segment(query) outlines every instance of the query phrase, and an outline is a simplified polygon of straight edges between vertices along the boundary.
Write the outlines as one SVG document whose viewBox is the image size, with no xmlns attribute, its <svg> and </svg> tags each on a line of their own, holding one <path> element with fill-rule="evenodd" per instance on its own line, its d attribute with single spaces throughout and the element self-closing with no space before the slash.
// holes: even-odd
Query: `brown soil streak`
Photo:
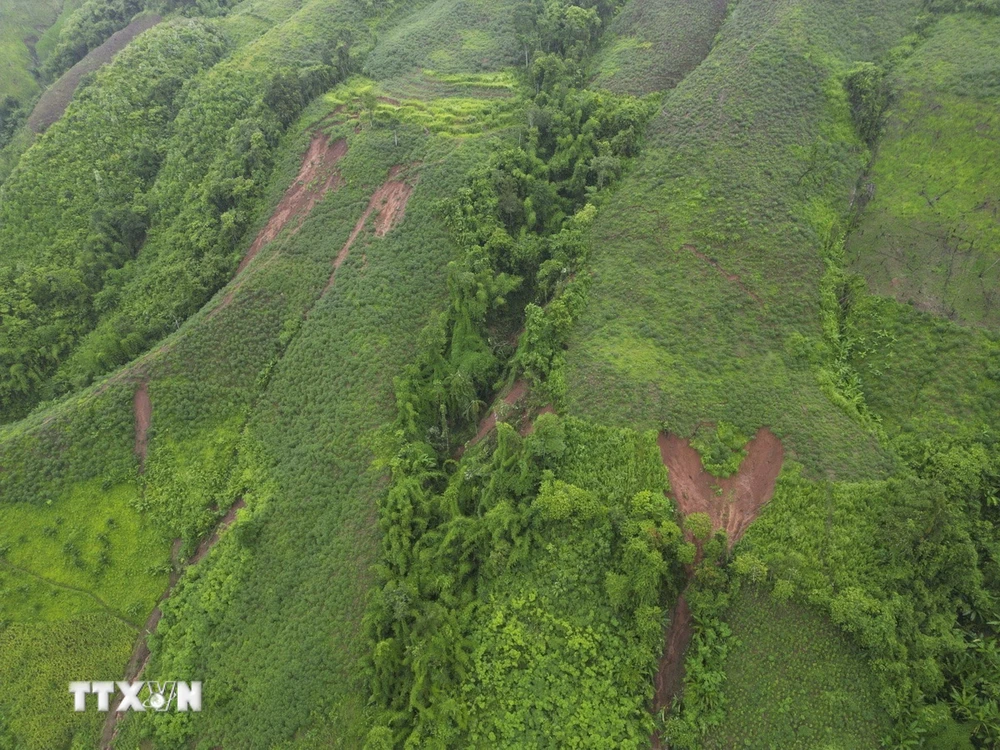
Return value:
<svg viewBox="0 0 1000 750">
<path fill-rule="evenodd" d="M 345 183 L 336 166 L 347 151 L 346 139 L 339 139 L 331 144 L 326 133 L 316 133 L 303 160 L 299 174 L 288 189 L 265 227 L 260 231 L 235 272 L 240 273 L 264 246 L 274 240 L 285 226 L 293 219 L 299 220 L 293 231 L 297 231 L 319 201 L 330 191 L 338 189 Z"/>
<path fill-rule="evenodd" d="M 316 133 L 303 159 L 301 168 L 295 180 L 289 187 L 265 227 L 261 229 L 239 265 L 228 290 L 221 301 L 208 315 L 209 320 L 227 307 L 233 300 L 243 281 L 239 276 L 264 246 L 273 241 L 292 220 L 297 221 L 292 232 L 297 232 L 316 205 L 328 192 L 337 190 L 345 183 L 337 168 L 338 161 L 347 153 L 347 139 L 339 139 L 331 144 L 326 133 Z"/>
<path fill-rule="evenodd" d="M 134 451 L 139 460 L 139 470 L 142 474 L 147 451 L 147 433 L 151 423 L 152 406 L 148 391 L 148 381 L 142 381 L 135 392 L 133 406 L 135 421 L 135 442 Z"/>
<path fill-rule="evenodd" d="M 752 298 L 758 303 L 762 303 L 761 297 L 748 288 L 743 282 L 739 275 L 727 271 L 713 258 L 700 251 L 693 245 L 687 244 L 682 247 L 687 250 L 703 261 L 713 266 L 717 270 L 729 281 L 735 284 L 745 293 Z"/>
<path fill-rule="evenodd" d="M 463 454 L 465 450 L 475 445 L 484 437 L 495 428 L 497 421 L 497 415 L 496 410 L 492 410 L 481 422 L 476 435 L 465 445 L 460 447 L 456 452 L 455 457 L 459 457 Z M 508 405 L 513 405 L 522 399 L 528 390 L 528 384 L 526 380 L 518 379 L 513 385 L 508 393 L 503 397 L 502 402 Z"/>
<path fill-rule="evenodd" d="M 354 242 L 364 229 L 370 216 L 374 211 L 378 211 L 375 221 L 375 237 L 383 237 L 404 218 L 406 206 L 413 190 L 413 185 L 393 178 L 404 168 L 398 165 L 390 169 L 389 178 L 372 196 L 367 207 L 353 229 L 351 234 L 334 260 L 332 272 L 327 284 L 323 291 L 324 296 L 334 284 L 337 271 L 346 259 Z"/>
<path fill-rule="evenodd" d="M 674 435 L 660 433 L 658 441 L 662 459 L 668 469 L 672 494 L 683 517 L 695 513 L 705 513 L 711 518 L 713 531 L 725 530 L 730 550 L 736 544 L 773 495 L 784 455 L 780 440 L 766 428 L 761 428 L 746 447 L 747 454 L 735 476 L 718 480 L 704 470 L 699 454 L 684 440 Z M 681 594 L 672 614 L 666 636 L 665 648 L 655 680 L 654 712 L 668 706 L 683 684 L 685 652 L 692 636 L 692 617 L 685 599 Z M 653 748 L 661 747 L 659 737 L 653 737 Z"/>
<path fill-rule="evenodd" d="M 148 618 L 137 639 L 131 656 L 125 668 L 123 681 L 130 682 L 134 681 L 141 675 L 147 664 L 150 657 L 150 653 L 147 643 L 148 636 L 154 632 L 162 616 L 162 612 L 159 605 L 168 598 L 181 575 L 180 571 L 174 571 L 170 576 L 168 586 Z M 199 562 L 218 541 L 222 532 L 234 521 L 239 509 L 245 506 L 245 501 L 239 497 L 216 526 L 212 534 L 203 539 L 187 564 L 189 566 Z M 107 715 L 102 732 L 101 745 L 102 750 L 110 750 L 118 731 L 118 723 L 122 715 L 117 710 L 121 700 L 112 703 L 111 708 Z M 175 540 L 172 550 L 172 557 L 176 558 L 180 540 Z"/>
</svg>

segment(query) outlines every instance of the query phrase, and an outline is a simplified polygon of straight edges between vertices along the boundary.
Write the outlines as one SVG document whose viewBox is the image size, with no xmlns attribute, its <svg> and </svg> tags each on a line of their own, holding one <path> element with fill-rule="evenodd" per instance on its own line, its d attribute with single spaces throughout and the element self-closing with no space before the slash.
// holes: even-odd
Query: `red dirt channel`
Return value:
<svg viewBox="0 0 1000 750">
<path fill-rule="evenodd" d="M 240 275 L 262 249 L 276 238 L 287 225 L 294 221 L 293 233 L 299 230 L 314 208 L 328 192 L 337 190 L 345 183 L 336 165 L 347 152 L 347 139 L 339 139 L 331 144 L 326 133 L 315 133 L 305 154 L 297 177 L 289 187 L 266 225 L 261 229 L 237 268 L 228 290 L 218 305 L 208 313 L 210 319 L 229 306 L 243 282 Z"/>
<path fill-rule="evenodd" d="M 465 450 L 475 445 L 495 428 L 498 418 L 496 409 L 493 409 L 480 423 L 477 433 L 470 441 L 456 451 L 456 458 L 462 455 Z M 513 385 L 506 395 L 502 398 L 502 403 L 512 406 L 521 400 L 526 394 L 528 390 L 528 385 L 527 381 L 523 379 L 518 379 Z"/>
<path fill-rule="evenodd" d="M 394 178 L 404 169 L 401 164 L 391 168 L 387 180 L 371 197 L 368 205 L 345 243 L 333 262 L 332 272 L 323 293 L 325 295 L 333 285 L 338 270 L 348 256 L 351 248 L 357 238 L 364 230 L 371 213 L 378 211 L 374 223 L 376 237 L 383 237 L 403 220 L 407 204 L 415 185 Z"/>
<path fill-rule="evenodd" d="M 747 454 L 735 476 L 721 479 L 714 477 L 705 471 L 698 453 L 687 441 L 674 435 L 660 433 L 658 441 L 662 459 L 668 470 L 672 494 L 682 515 L 705 513 L 711 518 L 713 531 L 725 530 L 730 550 L 736 544 L 773 495 L 784 457 L 783 447 L 779 439 L 766 428 L 761 428 L 746 447 Z M 683 684 L 685 654 L 693 633 L 692 615 L 683 594 L 678 599 L 670 619 L 664 651 L 655 680 L 654 711 L 668 706 Z M 653 747 L 660 747 L 659 739 L 654 737 Z"/>
<path fill-rule="evenodd" d="M 682 514 L 705 513 L 711 518 L 713 531 L 726 531 L 730 548 L 739 540 L 767 502 L 771 499 L 782 464 L 784 455 L 780 440 L 766 428 L 761 428 L 746 447 L 747 453 L 737 474 L 729 478 L 717 479 L 704 471 L 699 454 L 688 442 L 674 435 L 661 434 L 658 441 L 663 461 L 668 469 L 672 493 Z"/>
<path fill-rule="evenodd" d="M 133 402 L 133 408 L 135 423 L 135 442 L 134 451 L 139 460 L 140 468 L 140 473 L 142 473 L 147 452 L 147 433 L 151 423 L 152 406 L 148 391 L 148 382 L 144 380 L 139 385 L 135 392 Z"/>
<path fill-rule="evenodd" d="M 319 201 L 331 190 L 335 191 L 343 185 L 344 181 L 337 168 L 338 161 L 347 153 L 347 141 L 343 138 L 331 143 L 326 133 L 317 133 L 313 138 L 305 155 L 299 173 L 284 195 L 265 227 L 261 229 L 248 251 L 237 268 L 237 274 L 244 270 L 262 248 L 274 240 L 290 221 L 297 220 L 293 232 L 297 231 Z"/>
</svg>

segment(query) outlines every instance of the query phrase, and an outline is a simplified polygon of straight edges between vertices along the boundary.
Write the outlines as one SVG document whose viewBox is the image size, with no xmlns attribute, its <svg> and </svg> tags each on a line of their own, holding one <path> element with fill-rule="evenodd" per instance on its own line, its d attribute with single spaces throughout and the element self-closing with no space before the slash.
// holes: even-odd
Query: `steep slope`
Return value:
<svg viewBox="0 0 1000 750">
<path fill-rule="evenodd" d="M 0 103 L 4 103 L 8 96 L 15 101 L 14 107 L 30 104 L 40 87 L 35 75 L 38 63 L 35 46 L 41 36 L 56 20 L 63 6 L 63 0 L 4 0 L 0 5 Z M 0 122 L 0 133 L 4 125 L 3 121 L 9 114 L 5 105 Z"/>
<path fill-rule="evenodd" d="M 610 24 L 602 42 L 602 48 L 595 54 L 592 66 L 596 72 L 591 85 L 621 93 L 640 95 L 672 89 L 707 56 L 730 4 L 727 0 L 704 2 L 700 0 L 636 0 L 626 4 Z"/>
<path fill-rule="evenodd" d="M 1000 55 L 1000 20 L 955 15 L 942 19 L 894 73 L 895 98 L 875 164 L 861 196 L 868 205 L 846 248 L 853 269 L 869 278 L 871 290 L 959 322 L 996 328 L 1000 319 L 1000 300 L 996 299 L 1000 272 L 1000 226 L 996 188 L 1000 175 L 1000 122 L 998 116 L 997 60 Z"/>
<path fill-rule="evenodd" d="M 993 224 L 969 205 L 990 202 L 991 130 L 971 130 L 934 104 L 989 122 L 995 18 L 927 9 L 921 0 L 535 3 L 432 0 L 393 7 L 347 0 L 247 0 L 215 18 L 169 19 L 141 37 L 90 83 L 22 160 L 0 197 L 0 388 L 0 655 L 0 747 L 599 747 L 872 746 L 948 736 L 990 747 L 997 700 L 996 616 L 1000 393 L 989 293 L 906 302 L 935 285 L 927 263 L 886 289 L 877 260 L 907 241 L 914 201 L 913 154 L 930 140 L 944 144 L 918 170 L 964 178 L 918 214 L 927 230 L 976 238 L 953 252 L 968 283 L 990 257 Z M 79 714 L 63 710 L 70 678 L 203 679 L 203 713 Z M 81 138 L 112 113 L 108 138 Z"/>
<path fill-rule="evenodd" d="M 218 22 L 178 20 L 148 32 L 137 49 L 109 65 L 59 122 L 27 152 L 5 185 L 4 222 L 0 229 L 0 271 L 5 281 L 7 313 L 0 324 L 0 355 L 5 365 L 0 381 L 4 399 L 0 420 L 22 416 L 42 399 L 62 395 L 131 360 L 192 314 L 224 283 L 241 257 L 236 248 L 257 206 L 280 134 L 298 115 L 305 103 L 348 72 L 352 42 L 364 44 L 363 11 L 352 3 L 315 0 L 295 9 L 276 4 L 269 19 L 235 11 Z M 99 110 L 111 106 L 144 108 L 153 119 L 149 122 L 113 121 L 118 141 L 76 135 L 101 128 Z M 215 38 L 214 44 L 201 48 L 191 36 L 192 27 Z M 144 81 L 128 79 L 129 68 L 143 69 Z M 97 167 L 101 190 L 88 189 Z M 52 273 L 39 280 L 35 271 L 43 267 Z M 103 162 L 89 151 L 108 151 Z M 140 125 L 146 129 L 138 140 L 133 131 Z M 180 64 L 173 69 L 165 62 L 176 57 Z M 178 33 L 189 34 L 187 40 L 173 41 Z M 36 194 L 46 196 L 40 203 L 28 198 Z"/>
<path fill-rule="evenodd" d="M 700 421 L 728 421 L 747 435 L 766 424 L 780 436 L 791 455 L 818 472 L 851 475 L 879 473 L 888 467 L 878 447 L 849 412 L 834 405 L 826 392 L 840 387 L 832 371 L 823 383 L 807 362 L 830 347 L 823 334 L 822 288 L 827 254 L 847 216 L 852 189 L 865 165 L 865 150 L 853 134 L 839 76 L 855 61 L 880 53 L 896 42 L 918 10 L 917 2 L 859 3 L 830 13 L 814 3 L 738 4 L 709 58 L 674 91 L 650 129 L 643 162 L 612 197 L 594 228 L 594 283 L 587 308 L 571 339 L 567 367 L 569 411 L 613 423 L 665 428 L 689 436 Z"/>
</svg>

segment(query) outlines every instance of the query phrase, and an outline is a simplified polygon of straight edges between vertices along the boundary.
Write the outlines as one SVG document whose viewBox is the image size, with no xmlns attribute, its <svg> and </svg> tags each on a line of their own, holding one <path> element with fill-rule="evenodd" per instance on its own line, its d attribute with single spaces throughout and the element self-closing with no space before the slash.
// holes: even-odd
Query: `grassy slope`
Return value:
<svg viewBox="0 0 1000 750">
<path fill-rule="evenodd" d="M 888 727 L 885 714 L 879 711 L 877 695 L 864 655 L 836 627 L 810 610 L 794 603 L 777 603 L 770 594 L 747 588 L 735 599 L 727 618 L 737 641 L 729 653 L 729 667 L 723 693 L 730 708 L 724 723 L 710 732 L 704 743 L 705 750 L 769 747 L 785 750 L 813 750 L 817 748 L 876 748 Z"/>
<path fill-rule="evenodd" d="M 920 8 L 916 2 L 834 4 L 821 2 L 764 3 L 745 0 L 735 7 L 708 58 L 669 95 L 647 139 L 642 162 L 602 207 L 593 234 L 595 281 L 566 358 L 570 411 L 608 423 L 663 428 L 691 436 L 703 422 L 729 422 L 746 434 L 765 424 L 782 437 L 788 458 L 804 465 L 809 475 L 846 478 L 881 476 L 891 471 L 892 459 L 860 414 L 844 404 L 843 383 L 825 374 L 837 370 L 837 337 L 829 332 L 837 305 L 829 305 L 831 271 L 839 262 L 837 247 L 849 214 L 853 191 L 869 156 L 854 134 L 839 77 L 854 61 L 875 58 L 897 43 Z M 806 612 L 781 608 L 766 628 L 744 601 L 729 613 L 732 626 L 755 639 L 734 650 L 727 665 L 729 708 L 726 720 L 706 741 L 730 748 L 729 735 L 750 736 L 748 746 L 813 747 L 822 739 L 848 747 L 874 746 L 885 726 L 872 712 L 874 693 L 847 723 L 835 716 L 867 666 L 831 625 Z M 810 628 L 818 640 L 804 660 L 820 660 L 794 678 L 808 678 L 807 692 L 786 679 L 762 693 L 759 675 L 787 658 L 787 640 Z M 795 716 L 804 735 L 790 739 L 788 716 Z M 778 696 L 782 718 L 761 710 Z"/>
<path fill-rule="evenodd" d="M 961 322 L 996 327 L 1000 319 L 1000 301 L 997 297 L 1000 280 L 1000 224 L 996 218 L 1000 207 L 995 189 L 1000 177 L 1000 86 L 996 84 L 1000 51 L 1000 19 L 952 15 L 942 19 L 896 73 L 897 98 L 870 178 L 874 195 L 847 247 L 853 268 L 868 278 L 872 291 Z"/>
<path fill-rule="evenodd" d="M 604 207 L 593 233 L 595 284 L 567 355 L 570 410 L 609 423 L 664 427 L 688 436 L 702 420 L 727 420 L 747 434 L 767 424 L 783 438 L 787 449 L 814 472 L 848 476 L 881 473 L 888 461 L 862 427 L 834 405 L 819 384 L 816 373 L 793 356 L 790 344 L 804 337 L 811 349 L 824 350 L 819 288 L 825 272 L 824 254 L 848 208 L 851 190 L 865 164 L 866 152 L 853 135 L 838 74 L 854 60 L 878 55 L 896 40 L 916 11 L 916 2 L 902 0 L 829 8 L 823 3 L 741 3 L 733 12 L 709 58 L 672 93 L 651 128 L 642 165 L 626 179 Z"/>
<path fill-rule="evenodd" d="M 641 95 L 671 89 L 691 70 L 705 58 L 720 27 L 726 11 L 727 0 L 633 0 L 626 4 L 610 24 L 601 50 L 596 54 L 592 63 L 594 76 L 591 86 L 622 93 Z"/>
<path fill-rule="evenodd" d="M 0 5 L 0 98 L 10 95 L 22 102 L 30 101 L 39 90 L 39 86 L 31 72 L 35 65 L 31 48 L 43 32 L 56 21 L 63 4 L 62 0 L 1 0 Z"/>
<path fill-rule="evenodd" d="M 176 727 L 154 729 L 160 746 L 169 747 L 179 731 L 240 746 L 249 742 L 355 747 L 366 730 L 365 691 L 358 686 L 358 659 L 364 654 L 359 624 L 378 547 L 373 505 L 383 479 L 369 471 L 369 436 L 393 414 L 392 375 L 413 356 L 413 342 L 430 309 L 442 302 L 443 270 L 452 248 L 436 213 L 436 204 L 487 151 L 489 143 L 466 135 L 484 127 L 485 111 L 469 122 L 460 115 L 481 105 L 452 98 L 397 108 L 399 146 L 389 129 L 369 129 L 367 114 L 360 133 L 356 94 L 370 84 L 357 79 L 335 90 L 303 115 L 270 195 L 273 206 L 296 171 L 309 128 L 325 120 L 334 137 L 347 136 L 349 153 L 338 163 L 347 185 L 328 197 L 293 238 L 286 234 L 252 264 L 232 304 L 211 320 L 235 319 L 265 299 L 289 299 L 280 339 L 291 344 L 268 369 L 267 383 L 240 439 L 238 462 L 224 492 L 245 497 L 249 505 L 237 529 L 181 586 L 166 608 L 152 668 L 171 673 L 197 671 L 215 686 L 206 711 L 187 729 Z M 315 301 L 327 280 L 331 263 L 390 166 L 422 163 L 409 179 L 418 179 L 402 225 L 380 240 L 360 235 L 328 294 Z M 123 747 L 154 727 L 129 721 L 119 744 Z M 472 80 L 471 87 L 480 93 L 491 80 Z"/>
<path fill-rule="evenodd" d="M 320 735 L 335 746 L 354 747 L 364 730 L 363 691 L 357 688 L 357 662 L 363 652 L 358 628 L 377 547 L 373 502 L 381 477 L 367 472 L 371 454 L 366 437 L 393 413 L 391 376 L 412 354 L 412 343 L 442 288 L 440 272 L 448 258 L 450 244 L 434 217 L 434 203 L 481 153 L 477 148 L 407 133 L 394 148 L 390 132 L 353 135 L 341 166 L 348 185 L 326 201 L 287 247 L 288 257 L 280 257 L 255 279 L 263 288 L 281 281 L 309 288 L 315 296 L 324 287 L 330 263 L 364 208 L 371 191 L 394 163 L 438 162 L 424 171 L 408 206 L 405 223 L 380 241 L 357 241 L 329 293 L 317 302 L 278 365 L 249 423 L 241 448 L 241 469 L 252 531 L 223 547 L 166 611 L 159 669 L 174 672 L 192 665 L 216 685 L 210 705 L 196 731 L 207 738 L 240 746 L 252 737 L 270 744 L 290 738 L 311 720 L 330 723 Z M 212 649 L 193 613 L 220 581 L 226 580 L 219 609 L 210 615 L 211 631 L 231 634 Z"/>
</svg>

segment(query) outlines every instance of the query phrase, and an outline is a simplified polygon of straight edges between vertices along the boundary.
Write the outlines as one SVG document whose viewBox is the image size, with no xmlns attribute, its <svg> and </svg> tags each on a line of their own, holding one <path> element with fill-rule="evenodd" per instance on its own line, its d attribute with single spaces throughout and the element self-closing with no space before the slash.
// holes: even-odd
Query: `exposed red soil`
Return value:
<svg viewBox="0 0 1000 750">
<path fill-rule="evenodd" d="M 104 66 L 133 39 L 143 32 L 156 25 L 163 19 L 159 16 L 153 15 L 137 19 L 123 29 L 114 34 L 98 47 L 92 50 L 49 87 L 40 97 L 27 121 L 28 126 L 34 133 L 41 133 L 62 116 L 82 78 L 86 75 Z"/>
<path fill-rule="evenodd" d="M 297 231 L 319 201 L 330 191 L 338 189 L 345 183 L 337 168 L 338 161 L 347 153 L 347 139 L 339 139 L 331 144 L 326 133 L 316 133 L 303 159 L 301 168 L 295 180 L 289 187 L 265 227 L 261 229 L 236 271 L 238 275 L 265 245 L 273 241 L 289 222 L 296 220 L 293 232 Z"/>
<path fill-rule="evenodd" d="M 292 230 L 293 234 L 299 230 L 314 208 L 328 192 L 338 189 L 345 183 L 337 168 L 338 161 L 347 153 L 347 139 L 339 139 L 331 144 L 326 133 L 316 133 L 303 159 L 299 174 L 287 190 L 265 227 L 261 229 L 236 270 L 234 280 L 218 305 L 208 313 L 209 320 L 229 306 L 243 282 L 239 277 L 261 249 L 274 240 L 289 223 L 295 222 Z"/>
<path fill-rule="evenodd" d="M 135 423 L 135 440 L 134 451 L 139 460 L 141 474 L 144 469 L 144 464 L 147 452 L 147 433 L 151 423 L 152 406 L 148 391 L 148 381 L 143 380 L 136 389 L 133 401 L 133 407 Z"/>
<path fill-rule="evenodd" d="M 654 706 L 656 710 L 669 706 L 673 696 L 679 693 L 682 687 L 684 672 L 684 658 L 693 634 L 692 614 L 684 596 L 680 595 L 671 613 L 664 652 L 661 658 L 655 681 L 655 689 Z"/>
<path fill-rule="evenodd" d="M 674 435 L 661 434 L 658 440 L 662 458 L 668 469 L 672 493 L 682 514 L 705 513 L 712 519 L 713 531 L 726 531 L 730 548 L 736 543 L 772 496 L 784 456 L 780 440 L 766 428 L 761 428 L 746 447 L 747 453 L 737 474 L 729 478 L 719 479 L 708 474 L 702 466 L 699 454 L 688 442 Z"/>
<path fill-rule="evenodd" d="M 149 660 L 150 653 L 147 642 L 149 637 L 155 630 L 162 616 L 160 604 L 168 598 L 180 577 L 180 571 L 176 570 L 170 574 L 168 586 L 137 637 L 132 653 L 124 671 L 123 681 L 133 682 L 141 675 Z M 218 541 L 222 532 L 233 522 L 239 509 L 246 506 L 243 498 L 238 498 L 226 514 L 217 524 L 211 535 L 202 540 L 194 554 L 188 561 L 187 566 L 193 565 L 201 560 Z M 117 711 L 120 700 L 112 703 L 111 708 L 106 717 L 102 732 L 101 746 L 102 750 L 110 750 L 119 730 L 118 723 L 121 716 Z M 176 538 L 171 549 L 171 559 L 176 563 L 182 540 Z"/>
<path fill-rule="evenodd" d="M 713 531 L 725 530 L 731 550 L 773 495 L 777 478 L 785 456 L 780 440 L 766 428 L 761 428 L 746 446 L 747 453 L 736 475 L 721 480 L 704 471 L 700 456 L 688 442 L 674 435 L 660 433 L 658 441 L 662 459 L 668 470 L 672 494 L 683 517 L 693 513 L 705 513 L 711 518 Z M 693 620 L 683 593 L 676 603 L 665 638 L 665 648 L 655 680 L 654 712 L 668 706 L 683 686 L 685 653 L 693 634 Z M 653 748 L 662 748 L 659 738 L 653 735 Z"/>
<path fill-rule="evenodd" d="M 475 445 L 484 437 L 495 428 L 498 418 L 495 408 L 480 423 L 479 428 L 475 436 L 463 446 L 456 451 L 456 458 L 462 455 L 466 449 Z M 502 398 L 502 403 L 512 406 L 522 399 L 526 394 L 528 390 L 528 384 L 526 380 L 518 379 L 513 385 L 506 395 Z"/>
<path fill-rule="evenodd" d="M 725 277 L 730 282 L 735 284 L 745 293 L 752 298 L 758 303 L 762 303 L 761 298 L 744 284 L 739 275 L 726 271 L 715 259 L 698 250 L 694 245 L 687 244 L 682 247 L 705 262 L 711 265 Z"/>
<path fill-rule="evenodd" d="M 349 255 L 352 246 L 359 235 L 363 232 L 372 213 L 378 211 L 374 223 L 376 237 L 383 237 L 404 219 L 406 206 L 415 186 L 402 180 L 395 179 L 404 167 L 398 164 L 390 169 L 388 179 L 371 197 L 368 205 L 345 243 L 333 262 L 332 272 L 323 293 L 324 295 L 333 286 L 337 271 Z"/>
</svg>

